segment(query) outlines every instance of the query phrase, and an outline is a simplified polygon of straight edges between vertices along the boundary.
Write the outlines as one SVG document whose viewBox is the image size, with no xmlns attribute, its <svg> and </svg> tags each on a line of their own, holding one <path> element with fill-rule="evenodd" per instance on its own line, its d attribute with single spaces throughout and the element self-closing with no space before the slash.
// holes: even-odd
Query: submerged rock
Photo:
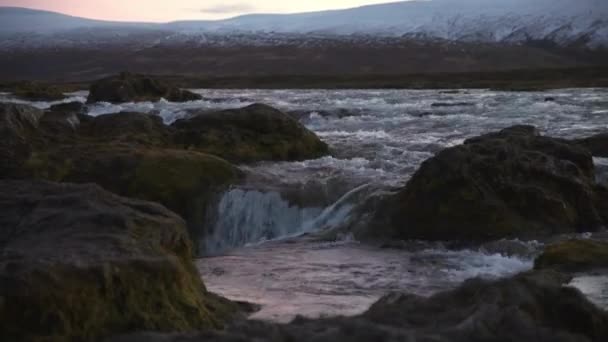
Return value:
<svg viewBox="0 0 608 342">
<path fill-rule="evenodd" d="M 172 102 L 185 102 L 203 99 L 202 96 L 189 91 L 180 89 L 149 76 L 124 72 L 118 75 L 106 78 L 93 83 L 90 88 L 90 91 L 87 103 L 102 102 L 118 103 L 131 102 L 158 101 L 162 98 Z"/>
<path fill-rule="evenodd" d="M 229 315 L 236 310 L 236 306 L 207 292 L 192 261 L 191 245 L 182 219 L 160 205 L 116 196 L 93 185 L 60 184 L 43 182 L 0 181 L 0 340 L 8 341 L 91 341 L 107 335 L 137 330 L 188 331 L 221 327 Z"/>
<path fill-rule="evenodd" d="M 584 147 L 590 151 L 593 156 L 600 157 L 608 158 L 608 133 L 602 133 L 583 139 L 575 140 L 576 143 Z"/>
<path fill-rule="evenodd" d="M 226 110 L 213 113 L 202 113 L 191 118 L 177 121 L 171 126 L 176 129 L 175 142 L 183 148 L 194 149 L 213 154 L 234 162 L 252 162 L 266 160 L 279 161 L 291 161 L 317 158 L 328 154 L 328 146 L 314 134 L 290 116 L 270 106 L 259 104 L 255 104 L 244 108 Z"/>
<path fill-rule="evenodd" d="M 81 102 L 74 101 L 74 102 L 63 103 L 52 105 L 49 109 L 50 112 L 63 112 L 68 113 L 83 114 L 85 113 L 87 108 L 85 104 Z"/>
<path fill-rule="evenodd" d="M 594 269 L 608 269 L 608 241 L 580 240 L 569 240 L 551 245 L 545 248 L 544 252 L 535 260 L 535 269 L 556 269 L 571 272 L 577 272 L 588 271 Z"/>
<path fill-rule="evenodd" d="M 592 157 L 586 150 L 569 141 L 540 136 L 533 126 L 515 126 L 507 129 L 468 140 L 462 145 L 446 149 L 424 162 L 405 187 L 396 194 L 387 198 L 364 237 L 390 237 L 402 239 L 483 241 L 511 237 L 531 238 L 561 233 L 595 231 L 605 224 L 606 216 L 601 209 L 608 200 L 606 193 L 596 184 Z"/>
<path fill-rule="evenodd" d="M 518 275 L 509 279 L 494 281 L 475 279 L 467 281 L 457 289 L 437 294 L 429 298 L 406 294 L 390 294 L 381 299 L 362 315 L 348 318 L 299 319 L 285 325 L 251 321 L 241 321 L 220 332 L 176 334 L 143 333 L 107 339 L 107 342 L 172 341 L 188 342 L 209 341 L 357 341 L 443 341 L 450 342 L 493 341 L 544 342 L 567 341 L 605 341 L 608 337 L 608 313 L 594 306 L 576 289 L 563 286 L 569 279 L 557 273 L 541 272 Z"/>
</svg>

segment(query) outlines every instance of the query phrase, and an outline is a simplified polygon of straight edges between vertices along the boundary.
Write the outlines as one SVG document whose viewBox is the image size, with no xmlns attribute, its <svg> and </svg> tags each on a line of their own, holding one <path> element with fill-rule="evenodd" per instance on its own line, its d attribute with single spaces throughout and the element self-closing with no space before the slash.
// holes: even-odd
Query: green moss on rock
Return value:
<svg viewBox="0 0 608 342">
<path fill-rule="evenodd" d="M 193 239 L 197 242 L 204 232 L 207 209 L 214 197 L 228 186 L 238 181 L 242 175 L 240 170 L 224 160 L 217 157 L 194 151 L 138 147 L 121 144 L 113 145 L 100 144 L 96 145 L 66 146 L 42 152 L 32 153 L 22 173 L 27 178 L 41 179 L 62 182 L 87 183 L 93 182 L 112 192 L 125 196 L 158 202 L 177 212 L 187 220 Z"/>
<path fill-rule="evenodd" d="M 90 93 L 87 102 L 91 103 L 96 102 L 122 103 L 127 102 L 158 101 L 163 98 L 173 102 L 184 102 L 198 100 L 202 98 L 201 96 L 186 90 L 179 89 L 150 76 L 124 72 L 118 75 L 105 78 L 93 83 L 90 88 Z"/>
<path fill-rule="evenodd" d="M 266 160 L 279 161 L 289 161 L 311 159 L 317 158 L 328 154 L 328 146 L 314 134 L 290 116 L 272 107 L 260 104 L 255 104 L 244 108 L 226 110 L 212 113 L 204 112 L 190 118 L 176 121 L 172 126 L 176 131 L 174 137 L 174 142 L 179 146 L 186 149 L 193 149 L 216 155 L 233 162 L 253 162 Z"/>
<path fill-rule="evenodd" d="M 184 331 L 218 328 L 222 326 L 227 316 L 236 310 L 236 306 L 207 293 L 192 261 L 192 249 L 183 220 L 160 205 L 116 196 L 96 186 L 16 181 L 0 181 L 0 249 L 0 339 L 4 341 L 92 341 L 107 335 L 137 330 Z"/>
<path fill-rule="evenodd" d="M 583 271 L 594 269 L 608 269 L 608 241 L 582 240 L 569 240 L 547 246 L 543 252 L 535 261 L 535 269 L 547 269 L 549 268 L 572 272 Z"/>
<path fill-rule="evenodd" d="M 18 97 L 26 100 L 39 101 L 50 101 L 61 100 L 65 98 L 65 96 L 62 91 L 58 88 L 51 85 L 46 84 L 37 82 L 20 82 L 15 84 L 11 88 L 14 95 Z"/>
<path fill-rule="evenodd" d="M 605 224 L 599 199 L 600 192 L 595 181 L 594 168 L 591 155 L 584 149 L 566 140 L 540 136 L 533 126 L 514 126 L 498 132 L 467 140 L 465 144 L 444 150 L 423 163 L 406 185 L 393 196 L 387 196 L 368 229 L 361 233 L 361 238 L 390 238 L 436 240 L 484 241 L 510 237 L 533 238 L 561 233 L 595 231 Z"/>
</svg>

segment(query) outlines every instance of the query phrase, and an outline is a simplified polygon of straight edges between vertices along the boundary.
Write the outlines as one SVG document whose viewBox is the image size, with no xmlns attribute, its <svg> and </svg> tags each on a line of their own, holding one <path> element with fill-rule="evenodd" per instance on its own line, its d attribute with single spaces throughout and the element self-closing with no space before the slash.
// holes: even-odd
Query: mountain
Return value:
<svg viewBox="0 0 608 342">
<path fill-rule="evenodd" d="M 14 7 L 0 7 L 0 34 L 6 35 L 20 33 L 53 33 L 84 28 L 134 27 L 147 28 L 155 28 L 156 24 L 119 22 L 95 20 L 71 16 L 53 12 Z"/>
<path fill-rule="evenodd" d="M 293 14 L 261 14 L 247 15 L 219 21 L 185 21 L 160 24 L 108 22 L 73 17 L 50 12 L 11 8 L 0 8 L 0 33 L 53 33 L 81 28 L 121 28 L 160 30 L 180 35 L 191 35 L 209 33 L 229 35 L 244 33 L 261 35 L 271 33 L 341 35 L 402 36 L 423 39 L 436 39 L 471 42 L 499 42 L 516 43 L 534 41 L 548 41 L 563 46 L 575 45 L 591 47 L 608 46 L 608 1 L 604 0 L 413 0 L 340 10 Z"/>
</svg>

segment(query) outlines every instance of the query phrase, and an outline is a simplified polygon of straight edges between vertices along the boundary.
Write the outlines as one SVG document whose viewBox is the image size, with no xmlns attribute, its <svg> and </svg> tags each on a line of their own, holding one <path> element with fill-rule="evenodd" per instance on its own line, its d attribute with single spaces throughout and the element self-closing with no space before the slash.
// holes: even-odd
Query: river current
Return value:
<svg viewBox="0 0 608 342">
<path fill-rule="evenodd" d="M 332 156 L 301 162 L 260 163 L 241 167 L 248 174 L 245 182 L 228 190 L 218 198 L 208 236 L 202 244 L 208 256 L 196 261 L 208 288 L 229 298 L 261 304 L 261 309 L 252 318 L 288 321 L 297 314 L 311 317 L 359 314 L 381 296 L 389 291 L 404 291 L 424 295 L 455 287 L 467 278 L 478 276 L 489 278 L 503 277 L 532 268 L 534 256 L 542 249 L 542 242 L 501 241 L 476 248 L 454 251 L 439 244 L 405 243 L 396 248 L 361 245 L 346 233 L 336 241 L 321 241 L 312 237 L 317 232 L 339 227 L 352 218 L 353 211 L 369 196 L 403 186 L 421 163 L 442 149 L 462 143 L 467 138 L 518 124 L 533 124 L 546 135 L 569 138 L 588 136 L 608 129 L 608 89 L 563 89 L 543 92 L 504 92 L 485 90 L 198 90 L 205 100 L 180 104 L 163 101 L 154 103 L 94 104 L 88 107 L 89 115 L 134 111 L 158 114 L 167 123 L 189 116 L 192 110 L 210 110 L 240 107 L 259 102 L 271 105 L 291 114 L 330 145 Z M 608 277 L 604 274 L 584 274 L 571 282 L 601 306 L 608 307 Z M 608 159 L 595 158 L 598 180 L 608 182 Z M 24 102 L 45 109 L 55 103 L 18 101 L 0 93 L 0 101 Z M 77 92 L 65 101 L 85 101 L 86 92 Z"/>
</svg>

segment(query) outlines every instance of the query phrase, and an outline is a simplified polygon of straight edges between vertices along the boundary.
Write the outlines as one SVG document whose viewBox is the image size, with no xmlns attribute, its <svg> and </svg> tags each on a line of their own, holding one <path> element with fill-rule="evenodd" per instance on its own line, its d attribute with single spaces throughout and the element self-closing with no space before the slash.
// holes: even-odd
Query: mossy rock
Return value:
<svg viewBox="0 0 608 342">
<path fill-rule="evenodd" d="M 134 148 L 128 145 L 120 144 L 115 145 L 97 144 L 99 145 L 66 146 L 43 152 L 33 152 L 23 171 L 25 178 L 42 179 L 63 182 L 88 183 L 93 182 L 112 192 L 125 196 L 158 202 L 177 212 L 187 220 L 193 239 L 197 242 L 203 236 L 207 210 L 215 196 L 231 184 L 236 183 L 241 177 L 241 171 L 229 163 L 217 157 L 193 151 L 151 148 Z"/>
<path fill-rule="evenodd" d="M 122 103 L 128 102 L 159 101 L 162 97 L 173 102 L 185 102 L 203 99 L 200 95 L 174 87 L 150 76 L 124 72 L 118 75 L 105 78 L 95 82 L 91 85 L 87 103 L 99 102 Z"/>
<path fill-rule="evenodd" d="M 0 178 L 5 178 L 17 176 L 24 162 L 28 159 L 34 143 L 39 139 L 38 134 L 38 127 L 41 119 L 44 114 L 41 110 L 27 105 L 11 104 L 0 103 L 0 161 Z"/>
<path fill-rule="evenodd" d="M 542 254 L 535 260 L 535 269 L 554 269 L 571 272 L 580 272 L 595 269 L 608 269 L 608 241 L 582 240 L 569 240 L 550 245 L 546 247 Z"/>
<path fill-rule="evenodd" d="M 91 118 L 83 122 L 79 132 L 79 142 L 91 142 L 116 144 L 117 143 L 128 143 L 138 145 L 168 147 L 171 143 L 171 130 L 163 122 L 160 116 L 150 114 L 131 112 L 121 112 L 119 113 L 102 115 Z"/>
<path fill-rule="evenodd" d="M 141 330 L 166 331 L 187 331 L 220 328 L 236 307 L 226 301 L 221 301 L 206 291 L 192 260 L 192 250 L 183 219 L 158 204 L 119 197 L 91 184 L 81 185 L 25 181 L 0 181 L 0 340 L 7 341 L 92 341 L 112 334 Z"/>
<path fill-rule="evenodd" d="M 62 100 L 66 97 L 60 89 L 56 87 L 42 83 L 34 82 L 21 82 L 14 84 L 11 88 L 13 95 L 22 99 L 34 101 L 53 101 Z"/>
<path fill-rule="evenodd" d="M 181 148 L 197 150 L 216 155 L 233 162 L 280 161 L 292 161 L 313 159 L 329 154 L 328 146 L 314 134 L 290 116 L 270 106 L 259 104 L 255 104 L 244 108 L 226 110 L 214 113 L 202 112 L 190 118 L 176 121 L 172 126 L 176 130 L 174 141 Z"/>
<path fill-rule="evenodd" d="M 444 150 L 423 163 L 406 185 L 393 196 L 387 196 L 370 226 L 363 234 L 363 238 L 384 238 L 440 240 L 484 241 L 505 238 L 536 238 L 562 233 L 596 231 L 606 223 L 599 199 L 603 197 L 595 181 L 594 167 L 591 155 L 588 151 L 569 141 L 541 136 L 532 126 L 515 126 L 502 131 L 467 140 L 465 144 Z"/>
</svg>

